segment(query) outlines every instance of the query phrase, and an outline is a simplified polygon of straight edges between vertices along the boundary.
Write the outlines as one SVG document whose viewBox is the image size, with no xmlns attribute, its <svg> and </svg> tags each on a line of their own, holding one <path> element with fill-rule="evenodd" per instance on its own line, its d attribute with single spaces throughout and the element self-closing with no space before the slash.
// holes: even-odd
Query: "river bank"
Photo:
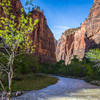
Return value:
<svg viewBox="0 0 100 100">
<path fill-rule="evenodd" d="M 52 85 L 40 90 L 32 91 L 26 93 L 21 96 L 20 96 L 16 98 L 12 98 L 12 100 L 20 100 L 18 99 L 24 100 L 28 100 L 26 99 L 31 100 L 100 100 L 100 87 L 93 85 L 92 85 L 88 83 L 83 80 L 77 79 L 68 78 L 57 76 L 56 76 L 59 80 L 56 84 Z"/>
</svg>

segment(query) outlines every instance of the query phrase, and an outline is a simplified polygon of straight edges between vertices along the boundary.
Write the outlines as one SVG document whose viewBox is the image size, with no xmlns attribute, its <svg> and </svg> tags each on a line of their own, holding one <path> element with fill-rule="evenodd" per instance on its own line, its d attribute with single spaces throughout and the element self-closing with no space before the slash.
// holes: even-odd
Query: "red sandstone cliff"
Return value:
<svg viewBox="0 0 100 100">
<path fill-rule="evenodd" d="M 39 10 L 33 10 L 31 13 L 31 17 L 34 19 L 39 19 L 39 23 L 37 24 L 36 28 L 33 32 L 31 36 L 31 38 L 33 41 L 33 45 L 36 45 L 35 53 L 39 58 L 40 62 L 44 62 L 46 63 L 48 62 L 55 63 L 56 61 L 55 48 L 56 50 L 55 44 L 55 40 L 53 35 L 49 27 L 48 27 L 46 19 L 43 13 L 44 12 L 42 12 Z"/>
<path fill-rule="evenodd" d="M 59 41 L 58 42 L 56 50 L 56 55 L 57 61 L 61 60 L 65 60 L 66 65 L 67 64 L 71 62 L 70 61 L 73 57 L 73 55 L 77 55 L 78 58 L 81 59 L 84 57 L 85 52 L 92 48 L 100 47 L 100 0 L 94 0 L 94 3 L 91 9 L 90 8 L 90 13 L 88 17 L 85 22 L 83 22 L 80 28 L 76 29 L 70 29 L 66 31 L 65 32 L 61 37 Z"/>
<path fill-rule="evenodd" d="M 43 13 L 44 12 L 42 12 L 38 10 L 34 10 L 31 12 L 31 16 L 33 19 L 34 20 L 38 18 L 39 19 L 39 23 L 37 24 L 36 28 L 32 33 L 30 37 L 30 41 L 31 40 L 33 41 L 33 45 L 37 46 L 36 47 L 35 51 L 35 55 L 38 56 L 40 62 L 43 62 L 48 63 L 46 62 L 54 63 L 56 62 L 55 49 L 55 40 L 53 35 L 47 24 L 46 19 Z M 20 17 L 22 5 L 20 1 L 21 0 L 11 0 L 12 8 L 12 13 L 14 13 L 14 14 L 17 18 Z M 3 16 L 4 16 L 3 10 L 4 9 L 0 8 L 0 17 Z M 0 0 L 1 3 L 2 0 Z"/>
</svg>

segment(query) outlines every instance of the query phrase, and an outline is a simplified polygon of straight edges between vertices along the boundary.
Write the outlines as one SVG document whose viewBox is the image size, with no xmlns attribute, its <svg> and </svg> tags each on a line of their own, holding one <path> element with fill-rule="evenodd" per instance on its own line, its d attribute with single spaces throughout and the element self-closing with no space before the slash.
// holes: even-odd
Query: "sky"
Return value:
<svg viewBox="0 0 100 100">
<path fill-rule="evenodd" d="M 70 28 L 74 28 L 79 27 L 81 23 L 85 21 L 85 20 L 88 16 L 90 8 L 92 7 L 93 1 L 94 0 L 34 0 L 33 3 L 34 4 L 40 6 L 41 10 L 43 10 L 45 16 L 47 20 L 47 23 L 49 26 L 54 35 L 55 39 L 58 40 L 64 31 Z M 24 7 L 25 1 L 26 0 L 21 0 L 21 1 Z"/>
</svg>

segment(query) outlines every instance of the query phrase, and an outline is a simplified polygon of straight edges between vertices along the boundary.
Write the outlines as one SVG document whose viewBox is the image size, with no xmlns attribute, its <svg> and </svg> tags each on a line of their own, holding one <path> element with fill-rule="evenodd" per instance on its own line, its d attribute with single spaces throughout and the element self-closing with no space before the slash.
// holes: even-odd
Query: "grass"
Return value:
<svg viewBox="0 0 100 100">
<path fill-rule="evenodd" d="M 50 85 L 55 84 L 58 80 L 58 79 L 54 77 L 50 77 L 45 75 L 43 75 L 30 74 L 26 75 L 21 75 L 19 76 L 20 80 L 15 80 L 13 83 L 12 90 L 15 91 L 25 91 L 34 90 L 38 90 L 46 87 Z"/>
</svg>

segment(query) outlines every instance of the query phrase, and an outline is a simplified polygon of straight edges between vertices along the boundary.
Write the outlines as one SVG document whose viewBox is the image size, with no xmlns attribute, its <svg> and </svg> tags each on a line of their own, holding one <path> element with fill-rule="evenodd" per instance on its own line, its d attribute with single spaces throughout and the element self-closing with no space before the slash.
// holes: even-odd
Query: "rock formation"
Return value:
<svg viewBox="0 0 100 100">
<path fill-rule="evenodd" d="M 83 22 L 80 28 L 72 29 L 70 29 L 66 31 L 65 32 L 61 37 L 58 42 L 56 50 L 56 55 L 57 61 L 61 60 L 65 60 L 66 65 L 67 64 L 71 62 L 70 61 L 73 57 L 73 55 L 77 55 L 78 58 L 81 59 L 84 57 L 85 52 L 92 48 L 100 47 L 99 43 L 100 45 L 100 0 L 94 0 L 94 3 L 91 9 L 90 8 L 90 13 L 88 17 L 85 21 L 86 22 Z"/>
<path fill-rule="evenodd" d="M 79 59 L 82 59 L 84 56 L 85 46 L 84 33 L 81 32 L 81 28 L 78 28 L 74 29 L 70 29 L 66 31 L 65 32 L 61 37 L 59 41 L 58 42 L 56 50 L 56 55 L 57 61 L 61 60 L 65 60 L 65 63 L 68 64 L 70 63 L 70 61 L 73 57 L 73 55 L 77 55 Z"/>
<path fill-rule="evenodd" d="M 33 45 L 34 45 L 36 46 L 35 53 L 39 58 L 40 62 L 51 63 L 55 63 L 56 61 L 55 48 L 56 50 L 55 40 L 53 35 L 49 27 L 48 27 L 46 19 L 43 13 L 44 12 L 42 12 L 39 10 L 33 10 L 31 13 L 32 20 L 33 19 L 39 19 L 39 23 L 37 24 L 36 28 L 33 32 L 31 36 L 31 38 L 33 41 Z"/>
<path fill-rule="evenodd" d="M 91 9 L 90 8 L 90 13 L 88 17 L 85 22 L 84 21 L 81 27 L 82 31 L 84 31 L 86 38 L 86 50 L 90 49 L 91 48 L 95 47 L 95 46 L 100 44 L 100 0 L 94 0 L 94 3 Z"/>
<path fill-rule="evenodd" d="M 54 63 L 56 62 L 55 49 L 55 40 L 53 35 L 47 24 L 46 19 L 43 13 L 44 12 L 42 12 L 39 10 L 34 10 L 31 12 L 31 16 L 33 19 L 34 20 L 38 18 L 39 20 L 39 22 L 35 29 L 32 33 L 30 37 L 30 41 L 31 40 L 33 41 L 33 45 L 34 45 L 36 46 L 35 51 L 35 55 L 38 56 L 40 62 L 50 63 Z M 11 0 L 12 7 L 13 9 L 12 8 L 12 13 L 14 13 L 14 14 L 17 18 L 20 17 L 22 5 L 20 1 L 21 0 Z M 0 17 L 4 16 L 4 13 L 2 8 L 0 8 Z M 1 3 L 2 0 L 0 0 Z"/>
</svg>

